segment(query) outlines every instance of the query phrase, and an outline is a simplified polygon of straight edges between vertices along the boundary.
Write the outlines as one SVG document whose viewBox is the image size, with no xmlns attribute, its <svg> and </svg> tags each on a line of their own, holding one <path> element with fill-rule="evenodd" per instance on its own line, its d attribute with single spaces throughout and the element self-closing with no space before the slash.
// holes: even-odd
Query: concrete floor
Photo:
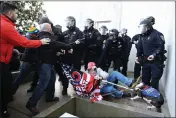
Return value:
<svg viewBox="0 0 176 118">
<path fill-rule="evenodd" d="M 21 117 L 26 118 L 32 117 L 32 114 L 27 110 L 25 106 L 28 100 L 31 95 L 31 93 L 28 93 L 26 92 L 29 87 L 30 87 L 30 83 L 26 83 L 26 84 L 21 85 L 14 97 L 14 101 L 9 104 L 9 109 L 11 116 L 11 118 L 17 117 Z M 116 102 L 129 105 L 130 106 L 132 106 L 147 110 L 147 104 L 143 101 L 139 100 L 137 101 L 133 101 L 129 99 L 131 98 L 121 99 L 115 99 L 111 98 L 110 101 L 115 102 Z M 43 95 L 38 105 L 39 110 L 42 111 L 48 108 L 52 105 L 56 104 L 56 102 L 48 103 L 45 102 L 45 96 Z M 58 96 L 60 99 L 59 103 L 60 102 L 62 102 L 65 97 L 65 96 L 63 97 L 61 93 L 62 91 L 62 86 L 60 82 L 56 81 L 55 89 L 56 88 L 55 96 Z M 74 94 L 75 92 L 73 90 L 71 85 L 69 85 L 68 91 L 68 95 Z M 128 73 L 129 76 L 127 77 L 132 78 L 133 76 L 133 74 L 132 73 Z M 58 80 L 58 76 L 57 75 L 57 80 Z M 83 69 L 84 68 L 80 69 L 83 70 Z M 111 69 L 110 71 L 112 71 Z"/>
<path fill-rule="evenodd" d="M 30 87 L 30 83 L 26 83 L 26 84 L 21 85 L 14 97 L 14 101 L 9 104 L 9 110 L 11 114 L 11 118 L 18 117 L 23 117 L 27 118 L 32 116 L 32 114 L 27 110 L 25 106 L 29 98 L 32 94 L 33 93 L 27 93 L 27 89 Z M 48 103 L 45 102 L 45 96 L 44 94 L 38 104 L 38 107 L 40 111 L 42 111 L 46 109 L 55 104 L 56 104 L 56 102 Z M 56 81 L 56 89 L 55 96 L 56 96 L 60 98 L 60 101 L 58 102 L 62 102 L 63 99 L 65 99 L 65 95 L 64 98 L 61 93 L 62 91 L 62 86 L 60 82 Z M 73 93 L 75 92 L 73 91 L 71 86 L 69 84 L 68 93 L 69 95 Z"/>
</svg>

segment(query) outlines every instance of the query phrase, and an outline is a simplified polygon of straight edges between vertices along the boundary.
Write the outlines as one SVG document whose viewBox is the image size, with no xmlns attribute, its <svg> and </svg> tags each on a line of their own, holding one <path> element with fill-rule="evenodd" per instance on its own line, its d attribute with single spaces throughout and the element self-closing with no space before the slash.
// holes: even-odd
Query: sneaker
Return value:
<svg viewBox="0 0 176 118">
<path fill-rule="evenodd" d="M 35 107 L 29 107 L 27 104 L 26 107 L 34 116 L 40 113 L 40 111 Z"/>
<path fill-rule="evenodd" d="M 46 102 L 50 102 L 59 101 L 59 97 L 55 97 L 52 99 L 47 99 Z"/>
<path fill-rule="evenodd" d="M 0 115 L 3 117 L 8 118 L 10 115 L 8 111 L 6 110 Z"/>
</svg>

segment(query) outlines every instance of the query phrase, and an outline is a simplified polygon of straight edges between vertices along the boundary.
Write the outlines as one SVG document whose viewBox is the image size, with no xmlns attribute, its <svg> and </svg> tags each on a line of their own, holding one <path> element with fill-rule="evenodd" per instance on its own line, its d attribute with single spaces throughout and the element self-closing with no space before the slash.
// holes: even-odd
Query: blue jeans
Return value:
<svg viewBox="0 0 176 118">
<path fill-rule="evenodd" d="M 49 64 L 42 64 L 40 65 L 39 76 L 39 82 L 36 87 L 32 95 L 32 97 L 30 97 L 28 102 L 27 105 L 29 107 L 36 107 L 37 104 L 43 94 L 45 89 L 46 89 L 46 100 L 50 100 L 54 98 L 55 88 L 55 82 L 56 78 L 55 71 L 53 67 L 53 65 Z"/>
<path fill-rule="evenodd" d="M 120 81 L 125 84 L 125 85 L 130 86 L 131 82 L 132 84 L 132 79 L 130 79 L 126 77 L 122 74 L 117 71 L 113 71 L 111 75 L 108 77 L 107 81 L 114 83 L 118 80 L 119 81 Z M 111 96 L 116 97 L 122 97 L 123 93 L 124 92 L 119 91 L 118 89 L 114 88 L 114 86 L 110 84 L 105 85 L 102 89 L 101 87 L 101 93 L 112 93 Z"/>
<path fill-rule="evenodd" d="M 35 63 L 23 62 L 21 66 L 19 75 L 17 79 L 13 82 L 13 87 L 12 85 L 13 89 L 13 94 L 15 94 L 20 85 L 25 78 L 33 71 L 38 71 L 39 63 Z"/>
</svg>

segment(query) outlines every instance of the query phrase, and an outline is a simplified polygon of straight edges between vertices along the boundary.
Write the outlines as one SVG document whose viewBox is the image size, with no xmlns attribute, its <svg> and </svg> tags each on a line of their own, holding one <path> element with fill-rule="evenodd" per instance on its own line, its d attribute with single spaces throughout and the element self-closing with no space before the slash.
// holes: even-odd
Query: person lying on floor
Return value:
<svg viewBox="0 0 176 118">
<path fill-rule="evenodd" d="M 128 86 L 129 87 L 131 87 L 132 86 L 134 82 L 133 80 L 126 77 L 122 74 L 117 71 L 114 71 L 110 74 L 109 74 L 101 69 L 101 68 L 96 67 L 96 64 L 94 62 L 90 62 L 88 63 L 88 67 L 87 69 L 89 74 L 94 76 L 96 78 L 94 79 L 106 80 L 113 83 L 117 84 L 118 82 L 119 81 Z M 131 97 L 131 94 L 126 92 L 121 91 L 117 88 L 110 84 L 103 83 L 101 80 L 100 85 L 100 90 L 101 94 L 105 94 L 110 93 L 111 96 L 117 98 L 127 97 Z"/>
<path fill-rule="evenodd" d="M 130 99 L 134 100 L 140 98 L 144 99 L 146 102 L 150 104 L 156 108 L 160 108 L 164 103 L 164 99 L 162 95 L 159 91 L 154 88 L 153 88 L 150 86 L 146 85 L 142 82 L 136 86 L 134 90 L 137 92 L 137 96 L 136 96 Z"/>
</svg>

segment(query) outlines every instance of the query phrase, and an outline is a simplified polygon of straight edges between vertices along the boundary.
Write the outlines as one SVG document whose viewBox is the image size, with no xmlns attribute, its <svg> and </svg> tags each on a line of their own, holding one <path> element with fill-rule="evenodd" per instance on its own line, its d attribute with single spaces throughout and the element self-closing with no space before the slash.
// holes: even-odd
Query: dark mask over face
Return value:
<svg viewBox="0 0 176 118">
<path fill-rule="evenodd" d="M 93 26 L 93 22 L 89 20 L 86 20 L 85 23 L 85 30 L 88 30 L 92 28 Z"/>
<path fill-rule="evenodd" d="M 118 38 L 118 33 L 119 35 L 118 31 L 112 30 L 109 31 L 109 36 L 114 39 L 114 40 Z"/>
<path fill-rule="evenodd" d="M 73 20 L 69 19 L 67 19 L 66 22 L 66 26 L 69 30 L 73 30 L 75 28 L 75 24 Z"/>
</svg>

